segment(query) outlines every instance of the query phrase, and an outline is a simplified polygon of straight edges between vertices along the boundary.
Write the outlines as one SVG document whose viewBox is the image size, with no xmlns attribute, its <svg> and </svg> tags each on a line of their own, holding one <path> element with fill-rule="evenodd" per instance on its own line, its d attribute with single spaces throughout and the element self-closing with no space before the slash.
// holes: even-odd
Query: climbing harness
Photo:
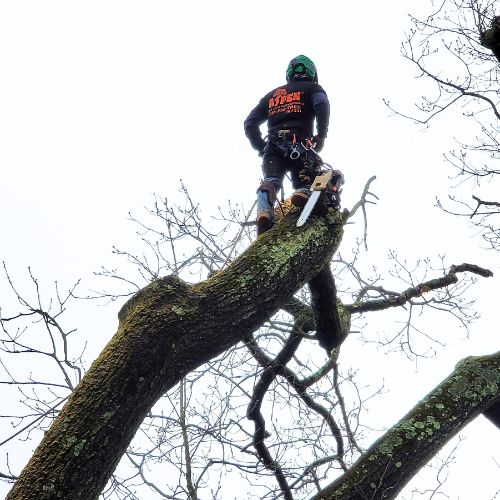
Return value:
<svg viewBox="0 0 500 500">
<path fill-rule="evenodd" d="M 311 162 L 311 159 L 307 157 L 310 150 L 315 154 L 315 159 L 317 158 L 322 164 L 322 160 L 314 149 L 314 145 L 311 138 L 306 138 L 298 141 L 296 133 L 289 129 L 280 129 L 274 135 L 274 141 L 272 135 L 270 139 L 270 143 L 283 154 L 283 157 L 287 157 L 294 161 L 302 158 L 304 162 Z"/>
</svg>

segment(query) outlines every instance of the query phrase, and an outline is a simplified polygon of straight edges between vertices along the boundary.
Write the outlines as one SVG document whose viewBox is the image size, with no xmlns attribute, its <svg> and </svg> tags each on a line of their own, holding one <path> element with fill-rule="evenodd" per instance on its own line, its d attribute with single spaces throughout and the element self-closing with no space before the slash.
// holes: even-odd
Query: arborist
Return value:
<svg viewBox="0 0 500 500">
<path fill-rule="evenodd" d="M 257 236 L 271 228 L 274 223 L 274 205 L 286 172 L 290 172 L 292 185 L 294 191 L 290 201 L 296 206 L 303 208 L 309 198 L 311 184 L 319 170 L 321 160 L 318 155 L 323 147 L 328 131 L 330 108 L 329 101 L 326 93 L 318 83 L 318 74 L 314 64 L 307 56 L 299 55 L 290 61 L 286 71 L 286 84 L 271 91 L 262 98 L 259 103 L 249 114 L 244 123 L 245 133 L 253 147 L 263 159 L 263 180 L 257 191 Z M 313 214 L 320 215 L 327 213 L 327 204 L 317 202 Z M 268 130 L 267 141 L 262 137 L 260 126 L 267 121 Z"/>
</svg>

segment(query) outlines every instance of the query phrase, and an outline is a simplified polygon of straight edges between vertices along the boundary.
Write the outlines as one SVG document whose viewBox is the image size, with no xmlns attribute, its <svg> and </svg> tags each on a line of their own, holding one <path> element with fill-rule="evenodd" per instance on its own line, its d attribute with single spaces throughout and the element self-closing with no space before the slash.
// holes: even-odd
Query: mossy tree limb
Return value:
<svg viewBox="0 0 500 500">
<path fill-rule="evenodd" d="M 290 214 L 272 230 L 262 236 L 227 269 L 198 284 L 191 286 L 174 277 L 162 278 L 153 282 L 135 295 L 120 311 L 118 330 L 75 390 L 47 433 L 7 497 L 10 500 L 97 499 L 142 421 L 155 402 L 189 372 L 223 352 L 250 334 L 292 298 L 293 294 L 325 267 L 340 244 L 343 228 L 342 214 L 332 212 L 325 218 L 312 218 L 304 228 L 296 229 L 296 215 Z"/>
<path fill-rule="evenodd" d="M 323 500 L 394 499 L 411 478 L 457 433 L 473 419 L 489 408 L 497 407 L 500 401 L 500 351 L 493 355 L 467 358 L 458 364 L 453 373 L 420 402 L 401 420 L 370 447 L 361 458 L 347 473 L 317 494 L 310 500 Z"/>
</svg>

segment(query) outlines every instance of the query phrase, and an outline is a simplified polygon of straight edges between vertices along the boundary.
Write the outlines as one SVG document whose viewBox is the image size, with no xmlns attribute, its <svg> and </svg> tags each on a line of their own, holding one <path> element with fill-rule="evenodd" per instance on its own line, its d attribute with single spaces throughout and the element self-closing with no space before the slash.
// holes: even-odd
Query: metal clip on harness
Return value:
<svg viewBox="0 0 500 500">
<path fill-rule="evenodd" d="M 292 147 L 292 149 L 289 155 L 290 159 L 295 160 L 299 158 L 300 156 L 300 152 L 298 151 L 298 147 L 295 143 Z"/>
</svg>

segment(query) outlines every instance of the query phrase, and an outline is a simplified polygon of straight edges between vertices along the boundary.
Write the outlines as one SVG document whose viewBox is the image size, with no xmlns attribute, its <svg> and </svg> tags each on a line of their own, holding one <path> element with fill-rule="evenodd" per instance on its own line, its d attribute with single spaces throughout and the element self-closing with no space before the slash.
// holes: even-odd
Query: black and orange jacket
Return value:
<svg viewBox="0 0 500 500">
<path fill-rule="evenodd" d="M 261 152 L 266 145 L 259 128 L 267 119 L 268 125 L 268 133 L 271 138 L 279 129 L 290 129 L 296 132 L 304 138 L 313 136 L 314 119 L 316 119 L 317 135 L 326 138 L 328 130 L 330 108 L 327 94 L 320 85 L 309 81 L 292 81 L 271 91 L 260 100 L 258 105 L 251 111 L 244 123 L 245 133 L 254 149 Z"/>
</svg>

